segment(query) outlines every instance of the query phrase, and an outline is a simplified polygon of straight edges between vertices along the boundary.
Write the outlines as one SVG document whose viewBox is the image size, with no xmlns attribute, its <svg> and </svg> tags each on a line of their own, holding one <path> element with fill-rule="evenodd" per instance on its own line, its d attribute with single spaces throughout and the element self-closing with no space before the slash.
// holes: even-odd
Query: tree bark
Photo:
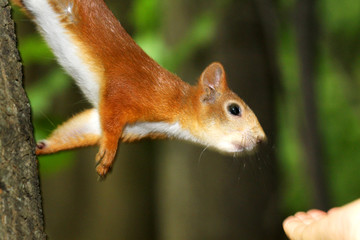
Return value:
<svg viewBox="0 0 360 240">
<path fill-rule="evenodd" d="M 39 183 L 37 162 L 34 150 L 35 148 L 35 142 L 33 136 L 33 130 L 31 122 L 30 105 L 22 85 L 22 66 L 16 44 L 16 37 L 14 31 L 14 23 L 11 19 L 11 8 L 7 0 L 0 0 L 0 239 L 45 239 L 44 226 Z"/>
</svg>

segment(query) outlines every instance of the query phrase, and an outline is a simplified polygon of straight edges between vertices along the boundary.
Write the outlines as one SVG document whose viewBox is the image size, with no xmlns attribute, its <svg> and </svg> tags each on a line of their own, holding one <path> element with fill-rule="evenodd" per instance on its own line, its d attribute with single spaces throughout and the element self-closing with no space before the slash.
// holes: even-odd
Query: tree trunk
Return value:
<svg viewBox="0 0 360 240">
<path fill-rule="evenodd" d="M 298 52 L 300 67 L 300 78 L 302 93 L 303 124 L 301 127 L 302 142 L 304 147 L 306 159 L 307 167 L 312 184 L 314 200 L 314 207 L 325 210 L 328 209 L 328 194 L 325 182 L 325 178 L 323 166 L 322 146 L 317 116 L 318 115 L 314 85 L 316 78 L 316 58 L 318 50 L 318 23 L 316 17 L 316 1 L 310 0 L 298 0 L 296 4 L 295 26 L 297 37 Z"/>
<path fill-rule="evenodd" d="M 0 0 L 0 218 L 0 239 L 45 239 L 44 227 L 36 156 L 34 152 L 35 146 L 31 121 L 29 102 L 22 85 L 22 66 L 16 44 L 16 39 L 14 31 L 14 24 L 11 18 L 10 12 L 11 8 L 7 0 Z"/>
</svg>

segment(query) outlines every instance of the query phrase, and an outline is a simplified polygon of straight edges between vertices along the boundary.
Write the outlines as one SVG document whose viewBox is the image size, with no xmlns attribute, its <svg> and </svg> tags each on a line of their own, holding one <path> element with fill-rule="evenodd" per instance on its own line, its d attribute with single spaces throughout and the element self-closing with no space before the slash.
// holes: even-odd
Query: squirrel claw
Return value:
<svg viewBox="0 0 360 240">
<path fill-rule="evenodd" d="M 42 140 L 36 143 L 36 147 L 35 152 L 36 150 L 36 155 L 39 155 L 43 153 L 45 148 L 47 147 L 47 145 L 45 141 L 46 140 Z"/>
<path fill-rule="evenodd" d="M 96 166 L 96 171 L 99 177 L 98 180 L 102 180 L 105 179 L 105 178 L 107 174 L 111 169 L 111 168 L 109 165 L 108 167 L 101 164 L 100 164 Z"/>
<path fill-rule="evenodd" d="M 41 150 L 42 149 L 46 146 L 45 142 L 44 141 L 40 141 L 36 144 L 36 148 Z"/>
</svg>

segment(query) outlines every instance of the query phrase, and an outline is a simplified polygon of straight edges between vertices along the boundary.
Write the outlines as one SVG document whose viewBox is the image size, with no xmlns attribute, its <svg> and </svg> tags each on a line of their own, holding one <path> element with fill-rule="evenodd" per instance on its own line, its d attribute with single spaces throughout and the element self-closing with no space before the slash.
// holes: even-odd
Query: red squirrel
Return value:
<svg viewBox="0 0 360 240">
<path fill-rule="evenodd" d="M 192 86 L 160 66 L 140 48 L 128 34 L 102 0 L 14 0 L 15 4 L 23 8 L 33 20 L 55 54 L 59 62 L 74 79 L 86 97 L 94 107 L 76 115 L 58 127 L 48 138 L 37 143 L 36 154 L 41 155 L 85 146 L 100 145 L 96 158 L 96 171 L 101 177 L 105 176 L 112 166 L 119 142 L 129 142 L 145 138 L 177 138 L 210 147 L 225 153 L 238 153 L 251 150 L 267 138 L 255 115 L 242 99 L 228 88 L 223 66 L 217 62 L 210 64 L 202 73 L 196 86 Z"/>
</svg>

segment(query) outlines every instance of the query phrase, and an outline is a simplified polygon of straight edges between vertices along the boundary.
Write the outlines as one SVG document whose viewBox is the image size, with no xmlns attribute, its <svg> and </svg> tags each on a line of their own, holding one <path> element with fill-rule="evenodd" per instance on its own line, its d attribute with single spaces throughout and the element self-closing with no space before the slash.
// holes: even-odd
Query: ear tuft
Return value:
<svg viewBox="0 0 360 240">
<path fill-rule="evenodd" d="M 218 96 L 219 96 L 225 91 L 227 87 L 225 73 L 223 66 L 219 63 L 215 62 L 211 64 L 202 72 L 199 82 L 199 86 L 203 91 L 203 95 L 202 100 L 208 102 L 214 102 Z"/>
</svg>

